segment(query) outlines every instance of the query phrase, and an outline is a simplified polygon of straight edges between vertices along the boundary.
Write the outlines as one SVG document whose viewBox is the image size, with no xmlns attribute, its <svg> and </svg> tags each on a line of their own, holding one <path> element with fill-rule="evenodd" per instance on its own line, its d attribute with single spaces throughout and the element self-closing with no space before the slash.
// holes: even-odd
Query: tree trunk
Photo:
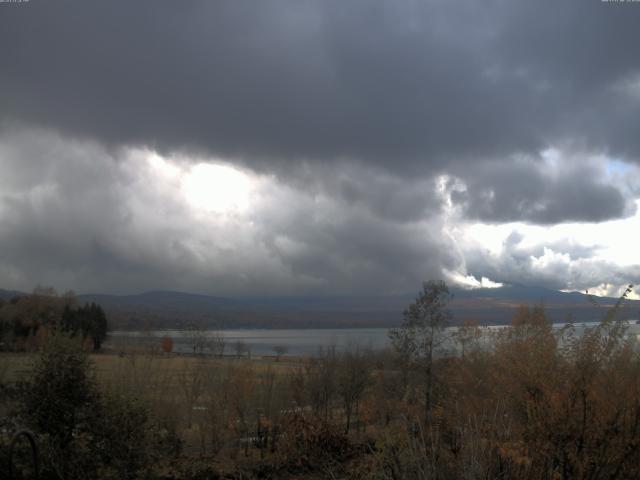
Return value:
<svg viewBox="0 0 640 480">
<path fill-rule="evenodd" d="M 426 362 L 426 368 L 425 372 L 426 376 L 425 381 L 425 423 L 429 413 L 430 413 L 432 402 L 433 377 L 432 373 L 433 359 L 433 332 L 432 336 L 429 341 Z"/>
</svg>

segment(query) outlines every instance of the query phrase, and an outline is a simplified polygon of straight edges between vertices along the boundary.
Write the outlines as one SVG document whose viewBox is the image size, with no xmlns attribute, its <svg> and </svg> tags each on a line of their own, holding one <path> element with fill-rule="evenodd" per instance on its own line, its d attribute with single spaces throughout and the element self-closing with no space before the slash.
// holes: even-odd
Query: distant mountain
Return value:
<svg viewBox="0 0 640 480">
<path fill-rule="evenodd" d="M 401 322 L 404 309 L 414 300 L 415 296 L 408 294 L 389 296 L 325 296 L 224 298 L 167 291 L 155 291 L 136 295 L 80 295 L 80 301 L 94 301 L 101 304 L 117 323 L 126 328 L 139 328 L 145 324 L 175 328 L 194 322 L 222 328 L 281 328 L 358 327 L 395 326 Z M 563 292 L 544 288 L 513 285 L 499 288 L 466 290 L 457 288 L 452 288 L 453 298 L 450 306 L 455 324 L 472 318 L 482 324 L 502 324 L 510 321 L 519 305 L 543 304 L 554 322 L 597 320 L 603 316 L 607 308 L 615 304 L 617 298 L 595 297 L 601 308 L 594 307 L 585 294 L 574 292 Z M 630 318 L 639 318 L 640 301 L 627 301 L 625 315 Z"/>
<path fill-rule="evenodd" d="M 190 323 L 204 324 L 221 328 L 288 328 L 358 326 L 379 326 L 388 324 L 411 300 L 411 296 L 397 297 L 261 297 L 226 298 L 169 291 L 153 291 L 135 295 L 105 295 L 101 294 L 79 295 L 78 299 L 81 303 L 93 301 L 100 304 L 117 325 L 127 328 L 140 328 L 147 325 L 157 327 L 176 328 L 183 327 Z"/>
<path fill-rule="evenodd" d="M 186 293 L 171 291 L 152 291 L 139 294 L 127 295 L 89 294 L 78 295 L 78 300 L 83 303 L 86 302 L 96 302 L 107 308 L 129 308 L 133 307 L 143 309 L 156 309 L 161 308 L 169 311 L 200 310 L 214 309 L 222 307 L 231 308 L 235 306 L 241 305 L 241 303 L 230 299 L 197 294 Z"/>
<path fill-rule="evenodd" d="M 7 300 L 16 297 L 28 295 L 26 293 L 12 290 L 8 290 L 0 289 L 0 299 Z"/>
<path fill-rule="evenodd" d="M 498 298 L 506 300 L 526 301 L 559 303 L 566 303 L 572 301 L 584 302 L 587 296 L 579 292 L 566 292 L 540 287 L 531 287 L 520 285 L 507 285 L 497 288 L 461 289 L 455 287 L 452 291 L 457 298 Z M 617 299 L 604 297 L 598 297 L 603 301 L 616 303 Z"/>
<path fill-rule="evenodd" d="M 482 323 L 495 324 L 508 323 L 519 305 L 529 305 L 542 304 L 552 321 L 559 323 L 569 321 L 595 321 L 601 319 L 609 308 L 617 302 L 617 298 L 591 296 L 600 307 L 595 306 L 589 299 L 588 295 L 578 292 L 565 292 L 539 287 L 530 287 L 519 285 L 510 285 L 492 289 L 487 288 L 468 290 L 454 289 L 455 300 L 451 303 L 451 308 L 458 322 L 468 319 L 475 319 Z M 640 301 L 626 300 L 621 315 L 631 319 L 640 319 Z"/>
<path fill-rule="evenodd" d="M 386 296 L 305 296 L 228 298 L 171 291 L 151 291 L 133 295 L 87 294 L 78 296 L 79 303 L 96 302 L 104 308 L 114 328 L 180 328 L 192 323 L 221 328 L 290 328 L 387 327 L 399 325 L 402 319 L 402 312 L 415 298 L 414 294 Z M 513 285 L 499 288 L 466 290 L 457 288 L 451 290 L 454 297 L 450 305 L 455 324 L 472 319 L 482 324 L 501 324 L 509 322 L 520 304 L 543 304 L 554 322 L 599 320 L 603 316 L 607 308 L 616 303 L 616 298 L 594 297 L 601 307 L 595 307 L 584 294 L 576 292 L 563 292 L 544 288 Z M 640 301 L 626 301 L 624 316 L 637 319 L 640 315 Z M 10 298 L 24 293 L 0 289 L 0 298 Z"/>
</svg>

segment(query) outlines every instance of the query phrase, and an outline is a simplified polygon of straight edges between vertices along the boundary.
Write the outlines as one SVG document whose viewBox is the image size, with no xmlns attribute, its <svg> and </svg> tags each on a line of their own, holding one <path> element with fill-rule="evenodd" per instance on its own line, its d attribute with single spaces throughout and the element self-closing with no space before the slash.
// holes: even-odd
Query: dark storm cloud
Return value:
<svg viewBox="0 0 640 480">
<path fill-rule="evenodd" d="M 443 269 L 455 269 L 460 265 L 461 257 L 455 250 L 450 239 L 443 235 L 443 226 L 438 218 L 431 217 L 429 222 L 402 224 L 372 215 L 357 205 L 347 206 L 328 198 L 320 199 L 306 197 L 299 192 L 294 194 L 294 199 L 281 199 L 262 209 L 257 217 L 265 233 L 265 240 L 269 248 L 293 273 L 317 278 L 323 289 L 336 292 L 353 291 L 403 292 L 409 290 L 423 279 L 441 277 Z M 282 205 L 288 205 L 286 212 L 273 212 L 281 209 Z"/>
<path fill-rule="evenodd" d="M 386 213 L 388 209 L 326 193 L 321 184 L 314 192 L 268 179 L 256 196 L 260 199 L 247 214 L 225 218 L 203 212 L 194 212 L 177 184 L 164 178 L 140 155 L 124 149 L 113 153 L 95 142 L 70 140 L 45 131 L 29 130 L 0 136 L 0 157 L 3 169 L 0 184 L 0 285 L 29 290 L 38 282 L 85 291 L 131 292 L 156 288 L 223 294 L 393 292 L 410 290 L 425 277 L 439 277 L 443 269 L 453 269 L 462 261 L 448 238 L 441 235 L 443 226 L 436 213 L 430 213 L 430 221 L 399 221 Z M 390 204 L 415 200 L 416 193 L 397 192 L 396 180 L 363 176 L 352 187 L 366 197 L 366 186 L 372 182 L 384 189 Z M 318 176 L 328 183 L 330 174 L 325 171 Z"/>
<path fill-rule="evenodd" d="M 554 224 L 568 221 L 581 222 L 595 222 L 633 215 L 636 209 L 632 195 L 608 179 L 604 166 L 587 159 L 559 157 L 555 165 L 540 159 L 515 159 L 510 162 L 487 162 L 460 170 L 459 174 L 463 182 L 462 187 L 454 181 L 449 181 L 449 192 L 452 203 L 460 207 L 467 218 L 494 223 L 501 223 L 519 221 L 540 224 Z"/>
<path fill-rule="evenodd" d="M 633 45 L 637 43 L 640 8 L 616 7 L 598 2 L 427 2 L 311 2 L 285 1 L 262 3 L 192 1 L 185 3 L 163 1 L 49 2 L 35 0 L 24 6 L 4 6 L 0 18 L 0 40 L 4 47 L 0 60 L 0 92 L 4 117 L 38 123 L 114 143 L 142 143 L 167 148 L 197 148 L 258 164 L 305 159 L 355 158 L 401 170 L 422 170 L 425 165 L 539 151 L 550 143 L 574 137 L 614 154 L 638 158 L 638 139 L 633 130 L 640 103 L 630 101 L 614 87 L 639 71 Z"/>
<path fill-rule="evenodd" d="M 444 198 L 439 189 L 437 179 L 427 175 L 410 179 L 398 175 L 383 169 L 352 162 L 339 164 L 338 169 L 335 164 L 306 166 L 304 173 L 294 173 L 294 178 L 288 178 L 289 183 L 308 192 L 327 195 L 343 204 L 364 209 L 376 217 L 399 224 L 421 221 L 441 211 Z"/>
</svg>

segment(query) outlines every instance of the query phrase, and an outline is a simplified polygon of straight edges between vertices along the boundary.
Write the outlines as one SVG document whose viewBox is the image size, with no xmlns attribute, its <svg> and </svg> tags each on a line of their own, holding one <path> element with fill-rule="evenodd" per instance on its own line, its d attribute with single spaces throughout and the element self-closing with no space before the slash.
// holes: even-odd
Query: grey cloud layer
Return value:
<svg viewBox="0 0 640 480">
<path fill-rule="evenodd" d="M 640 8 L 607 5 L 598 1 L 488 2 L 311 2 L 285 1 L 262 3 L 191 1 L 182 5 L 172 1 L 48 2 L 35 0 L 25 7 L 4 7 L 0 19 L 0 39 L 6 48 L 0 57 L 3 116 L 46 124 L 118 144 L 138 141 L 172 149 L 193 146 L 256 163 L 305 159 L 325 160 L 346 157 L 378 162 L 390 168 L 422 170 L 423 165 L 540 151 L 550 143 L 572 137 L 616 155 L 637 160 L 640 146 L 632 121 L 638 117 L 640 105 L 614 87 L 640 73 L 636 52 Z"/>
<path fill-rule="evenodd" d="M 465 265 L 463 254 L 446 234 L 444 210 L 456 208 L 461 221 L 555 223 L 570 221 L 596 222 L 633 215 L 640 183 L 607 174 L 605 157 L 640 165 L 640 63 L 635 46 L 640 42 L 640 6 L 587 0 L 523 2 L 506 1 L 323 1 L 278 0 L 271 2 L 141 0 L 100 2 L 32 0 L 21 4 L 0 4 L 0 134 L 0 221 L 0 264 L 16 284 L 55 277 L 97 288 L 146 288 L 151 279 L 160 287 L 223 291 L 375 288 L 402 291 L 423 279 Z M 269 193 L 254 213 L 254 227 L 235 222 L 222 227 L 198 220 L 179 200 L 143 182 L 142 161 L 127 154 L 131 148 L 144 146 L 168 155 L 178 152 L 235 162 L 259 174 L 275 175 L 280 189 Z M 503 281 L 520 278 L 530 265 L 515 260 L 499 264 L 469 259 L 469 272 Z M 541 153 L 552 147 L 561 152 L 553 170 Z"/>
<path fill-rule="evenodd" d="M 556 166 L 545 163 L 543 159 L 518 158 L 508 162 L 486 162 L 467 167 L 458 174 L 463 180 L 463 186 L 457 185 L 455 179 L 449 181 L 448 189 L 452 203 L 461 208 L 467 218 L 495 223 L 522 221 L 539 224 L 555 224 L 568 221 L 577 222 L 596 222 L 633 215 L 636 210 L 632 185 L 619 184 L 618 178 L 607 174 L 605 163 L 584 157 L 563 155 Z"/>
<path fill-rule="evenodd" d="M 385 173 L 351 165 L 336 172 L 320 167 L 298 183 L 283 183 L 273 176 L 259 178 L 249 211 L 239 215 L 224 216 L 192 210 L 177 181 L 165 177 L 145 160 L 146 153 L 127 149 L 109 150 L 94 142 L 72 140 L 43 130 L 25 130 L 0 136 L 0 283 L 9 287 L 27 289 L 37 282 L 86 291 L 134 292 L 155 287 L 220 294 L 363 293 L 393 293 L 411 291 L 424 279 L 441 277 L 444 272 L 456 272 L 499 281 L 541 285 L 557 288 L 584 288 L 603 283 L 636 281 L 638 270 L 593 259 L 599 249 L 568 241 L 522 247 L 523 237 L 516 232 L 506 240 L 504 251 L 499 256 L 461 246 L 448 232 L 462 221 L 444 213 L 447 192 L 421 178 L 402 180 Z M 545 246 L 553 253 L 541 264 L 533 259 L 545 256 Z"/>
<path fill-rule="evenodd" d="M 27 131 L 0 138 L 0 157 L 4 175 L 0 179 L 0 281 L 15 288 L 30 288 L 35 281 L 90 291 L 133 291 L 152 288 L 169 288 L 220 294 L 317 292 L 334 293 L 377 291 L 403 291 L 414 288 L 425 276 L 439 276 L 443 268 L 453 269 L 462 261 L 458 255 L 449 253 L 450 241 L 442 237 L 438 216 L 433 215 L 430 222 L 399 222 L 369 205 L 325 194 L 322 190 L 308 191 L 267 179 L 257 191 L 255 204 L 244 214 L 225 216 L 192 210 L 178 185 L 152 169 L 141 154 L 125 150 L 110 152 L 94 142 L 72 141 L 44 131 Z M 395 195 L 393 182 L 386 192 L 391 204 L 405 201 L 403 194 Z M 391 180 L 379 179 L 381 186 Z"/>
<path fill-rule="evenodd" d="M 513 156 L 524 154 L 534 157 L 551 145 L 570 142 L 629 161 L 639 161 L 640 143 L 635 127 L 640 117 L 640 66 L 632 46 L 637 44 L 640 8 L 608 5 L 597 1 L 537 2 L 533 6 L 524 2 L 318 2 L 283 1 L 253 4 L 194 0 L 182 5 L 172 1 L 48 2 L 35 0 L 26 5 L 1 6 L 0 40 L 6 47 L 0 55 L 0 116 L 7 122 L 27 122 L 59 129 L 68 135 L 87 136 L 109 145 L 140 144 L 167 150 L 199 150 L 248 164 L 252 168 L 291 177 L 301 161 L 319 163 L 353 161 L 400 175 L 432 177 L 454 166 L 463 171 L 490 163 L 508 166 L 509 185 L 526 183 L 530 172 L 542 182 L 539 170 L 517 171 L 509 165 Z M 493 188 L 502 202 L 468 210 L 471 217 L 495 221 L 516 218 L 545 223 L 573 220 L 598 221 L 630 213 L 620 191 L 587 178 L 572 194 L 562 182 L 521 196 L 490 175 L 467 177 L 471 203 Z M 513 201 L 535 206 L 503 210 Z M 357 201 L 358 191 L 343 191 Z M 537 208 L 543 195 L 547 206 Z"/>
</svg>

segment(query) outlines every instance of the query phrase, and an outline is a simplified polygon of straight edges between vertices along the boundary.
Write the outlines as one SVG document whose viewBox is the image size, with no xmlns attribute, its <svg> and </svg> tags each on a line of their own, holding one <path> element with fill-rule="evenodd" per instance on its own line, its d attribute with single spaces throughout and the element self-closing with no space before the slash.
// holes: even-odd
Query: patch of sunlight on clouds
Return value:
<svg viewBox="0 0 640 480">
<path fill-rule="evenodd" d="M 492 254 L 497 255 L 503 250 L 504 243 L 506 239 L 516 227 L 514 224 L 493 225 L 491 224 L 475 223 L 466 226 L 466 228 L 458 229 L 459 235 L 458 241 L 465 245 L 472 246 L 478 246 Z"/>
<path fill-rule="evenodd" d="M 520 223 L 512 223 L 496 225 L 478 223 L 467 224 L 456 230 L 455 238 L 462 251 L 480 251 L 497 258 L 512 254 L 513 250 L 526 251 L 531 248 L 543 246 L 542 256 L 530 257 L 532 270 L 540 273 L 585 268 L 584 259 L 572 257 L 571 252 L 557 252 L 547 246 L 563 244 L 594 248 L 588 260 L 603 261 L 621 267 L 640 267 L 640 249 L 638 244 L 640 229 L 640 200 L 636 200 L 636 214 L 631 217 L 598 223 L 568 223 L 549 226 L 539 226 Z M 591 287 L 590 292 L 599 296 L 619 297 L 625 290 L 626 284 L 603 284 Z M 460 284 L 474 284 L 474 279 L 462 275 L 457 279 Z M 640 286 L 639 284 L 627 298 L 640 300 Z"/>
<path fill-rule="evenodd" d="M 545 271 L 554 266 L 561 265 L 569 265 L 571 262 L 571 258 L 569 254 L 556 252 L 544 246 L 543 255 L 539 256 L 540 257 L 531 256 L 531 265 L 534 270 Z"/>
<path fill-rule="evenodd" d="M 631 217 L 597 223 L 566 223 L 549 226 L 540 226 L 521 223 L 510 223 L 499 225 L 495 225 L 479 223 L 468 224 L 459 230 L 458 242 L 467 247 L 480 247 L 492 254 L 497 255 L 509 246 L 507 240 L 512 232 L 516 231 L 523 237 L 517 244 L 521 247 L 550 244 L 566 240 L 578 245 L 590 247 L 598 247 L 594 257 L 612 262 L 621 266 L 640 265 L 640 249 L 638 243 L 640 228 L 640 200 L 636 200 L 636 213 Z"/>
<path fill-rule="evenodd" d="M 596 296 L 603 297 L 619 298 L 625 291 L 628 285 L 621 286 L 608 283 L 604 283 L 597 286 L 588 289 L 588 293 Z M 635 286 L 631 293 L 627 295 L 628 299 L 636 300 L 640 300 L 640 295 L 638 291 L 637 291 L 640 287 L 640 286 Z M 580 293 L 585 293 L 584 291 Z"/>
<path fill-rule="evenodd" d="M 243 212 L 248 208 L 252 186 L 249 176 L 234 168 L 226 165 L 207 163 L 201 163 L 192 167 L 182 180 L 182 190 L 189 204 L 194 207 L 213 213 Z"/>
<path fill-rule="evenodd" d="M 183 174 L 183 170 L 178 166 L 163 158 L 154 152 L 146 152 L 148 162 L 153 169 L 160 174 L 165 177 L 171 179 L 179 177 Z"/>
<path fill-rule="evenodd" d="M 166 195 L 177 194 L 196 213 L 216 214 L 220 215 L 244 213 L 251 205 L 252 197 L 258 182 L 253 176 L 216 159 L 189 158 L 181 156 L 171 156 L 165 157 L 152 150 L 131 150 L 130 156 L 144 158 L 153 177 L 149 179 L 158 188 L 166 191 Z"/>
<path fill-rule="evenodd" d="M 640 265 L 640 249 L 638 245 L 640 229 L 640 200 L 636 200 L 636 211 L 633 217 L 594 224 L 558 225 L 558 232 L 567 236 L 573 234 L 576 241 L 588 240 L 589 243 L 600 245 L 599 257 L 620 265 Z"/>
<path fill-rule="evenodd" d="M 466 275 L 460 272 L 444 271 L 450 281 L 460 287 L 466 289 L 491 288 L 499 288 L 504 285 L 501 283 L 495 282 L 484 276 L 479 281 L 474 275 Z"/>
</svg>

